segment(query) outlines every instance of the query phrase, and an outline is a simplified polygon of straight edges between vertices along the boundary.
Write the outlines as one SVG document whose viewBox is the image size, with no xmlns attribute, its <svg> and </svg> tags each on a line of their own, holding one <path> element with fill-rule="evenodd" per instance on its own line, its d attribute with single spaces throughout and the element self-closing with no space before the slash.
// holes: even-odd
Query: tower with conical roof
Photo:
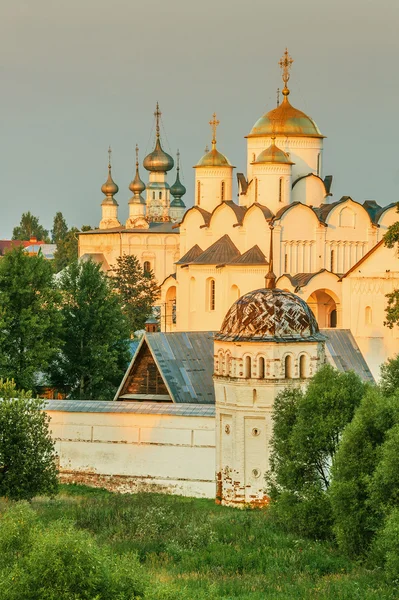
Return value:
<svg viewBox="0 0 399 600">
<path fill-rule="evenodd" d="M 274 139 L 276 148 L 280 149 L 288 157 L 288 161 L 292 163 L 292 181 L 293 185 L 299 178 L 312 174 L 318 177 L 322 177 L 322 166 L 323 136 L 316 124 L 308 115 L 292 106 L 289 100 L 290 91 L 287 84 L 290 78 L 290 71 L 293 60 L 286 49 L 279 63 L 281 69 L 284 86 L 282 91 L 283 101 L 275 108 L 264 114 L 255 124 L 247 137 L 247 178 L 249 183 L 253 179 L 259 163 L 259 159 L 263 151 L 271 147 Z M 258 201 L 268 205 L 267 197 L 258 198 Z M 274 150 L 274 161 L 277 165 L 277 155 Z M 283 159 L 283 164 L 287 164 L 287 160 L 281 155 Z M 294 199 L 302 201 L 300 197 Z"/>
<path fill-rule="evenodd" d="M 161 113 L 159 109 L 159 104 L 157 103 L 154 115 L 156 119 L 156 141 L 154 150 L 146 156 L 143 162 L 143 166 L 149 173 L 149 182 L 146 187 L 147 192 L 146 201 L 146 216 L 149 221 L 169 221 L 170 187 L 166 180 L 167 174 L 174 166 L 173 158 L 162 149 L 160 138 L 160 121 Z"/>
<path fill-rule="evenodd" d="M 136 145 L 136 169 L 135 176 L 129 186 L 129 188 L 133 195 L 129 201 L 129 215 L 126 224 L 126 229 L 139 227 L 142 228 L 148 228 L 148 223 L 145 218 L 146 210 L 146 204 L 144 199 L 141 194 L 145 191 L 146 187 L 139 174 L 139 158 L 138 160 L 139 150 L 137 143 Z"/>
<path fill-rule="evenodd" d="M 181 197 L 187 192 L 185 186 L 181 183 L 180 178 L 180 153 L 178 149 L 177 154 L 177 159 L 176 180 L 174 184 L 170 187 L 170 192 L 173 197 L 173 199 L 170 204 L 170 208 L 169 212 L 171 221 L 174 222 L 178 222 L 182 219 L 186 209 L 185 205 Z"/>
<path fill-rule="evenodd" d="M 219 122 L 216 117 L 216 113 L 214 113 L 212 119 L 209 123 L 212 129 L 212 149 L 203 156 L 195 166 L 195 205 L 211 213 L 222 201 L 232 201 L 232 193 L 233 167 L 227 158 L 217 150 L 217 146 L 216 133 Z"/>
<path fill-rule="evenodd" d="M 109 154 L 108 169 L 108 178 L 101 188 L 101 191 L 104 193 L 105 197 L 101 205 L 102 211 L 102 218 L 99 225 L 99 229 L 109 229 L 111 228 L 120 227 L 121 224 L 118 219 L 118 204 L 114 197 L 114 196 L 119 190 L 117 184 L 113 181 L 111 171 L 111 153 L 112 155 L 111 147 L 109 147 L 108 154 Z"/>
</svg>

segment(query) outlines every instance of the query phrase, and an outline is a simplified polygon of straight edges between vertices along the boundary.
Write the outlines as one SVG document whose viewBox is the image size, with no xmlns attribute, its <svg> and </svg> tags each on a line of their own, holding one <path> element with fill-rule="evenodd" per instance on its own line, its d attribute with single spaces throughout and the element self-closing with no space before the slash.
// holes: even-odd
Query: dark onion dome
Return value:
<svg viewBox="0 0 399 600">
<path fill-rule="evenodd" d="M 143 161 L 143 165 L 145 169 L 151 172 L 163 172 L 165 173 L 171 170 L 174 166 L 174 160 L 170 155 L 163 151 L 159 138 L 157 138 L 155 147 L 154 151 L 147 155 Z"/>
<path fill-rule="evenodd" d="M 296 137 L 313 137 L 320 138 L 324 137 L 315 123 L 308 115 L 292 106 L 288 99 L 289 90 L 285 87 L 282 92 L 284 96 L 283 102 L 276 108 L 263 115 L 254 125 L 248 137 L 259 136 L 273 136 Z"/>
<path fill-rule="evenodd" d="M 228 159 L 222 154 L 215 147 L 206 154 L 205 154 L 195 166 L 196 167 L 232 167 L 232 166 Z"/>
<path fill-rule="evenodd" d="M 314 315 L 306 302 L 293 293 L 277 289 L 258 289 L 242 296 L 232 305 L 225 317 L 220 330 L 215 337 L 220 340 L 257 342 L 262 341 L 286 342 L 291 341 L 321 341 L 325 339 L 320 332 Z"/>
<path fill-rule="evenodd" d="M 178 150 L 177 153 L 177 168 L 176 179 L 175 183 L 171 186 L 170 191 L 170 192 L 175 199 L 176 200 L 180 200 L 182 196 L 186 193 L 186 189 L 184 185 L 181 183 L 179 175 L 180 169 L 180 154 Z"/>
<path fill-rule="evenodd" d="M 277 164 L 286 164 L 290 165 L 294 164 L 290 159 L 288 155 L 282 150 L 276 146 L 274 136 L 272 139 L 272 143 L 269 147 L 262 151 L 256 159 L 253 164 L 264 164 L 268 163 Z"/>
</svg>

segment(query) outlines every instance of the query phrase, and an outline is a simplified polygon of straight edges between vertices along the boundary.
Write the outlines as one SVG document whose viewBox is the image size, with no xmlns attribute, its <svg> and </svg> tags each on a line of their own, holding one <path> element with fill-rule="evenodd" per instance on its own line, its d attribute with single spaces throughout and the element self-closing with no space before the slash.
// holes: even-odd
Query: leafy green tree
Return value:
<svg viewBox="0 0 399 600">
<path fill-rule="evenodd" d="M 381 507 L 371 501 L 370 483 L 380 458 L 382 445 L 386 438 L 387 433 L 393 426 L 397 418 L 397 400 L 384 396 L 378 388 L 369 388 L 363 399 L 352 420 L 345 429 L 336 455 L 332 471 L 332 482 L 329 492 L 334 518 L 334 532 L 340 549 L 349 556 L 358 556 L 366 553 L 376 532 L 381 524 Z"/>
<path fill-rule="evenodd" d="M 13 229 L 12 240 L 30 241 L 31 237 L 35 237 L 39 241 L 43 241 L 49 243 L 49 232 L 40 225 L 38 217 L 32 215 L 29 210 L 28 212 L 22 214 L 20 224 Z"/>
<path fill-rule="evenodd" d="M 384 363 L 381 366 L 380 372 L 381 376 L 379 384 L 382 391 L 385 396 L 389 396 L 396 393 L 399 389 L 399 354 L 393 358 L 389 359 Z"/>
<path fill-rule="evenodd" d="M 125 255 L 117 258 L 117 263 L 110 269 L 110 273 L 114 287 L 120 295 L 122 301 L 123 311 L 128 320 L 131 334 L 138 330 L 143 329 L 146 319 L 152 314 L 152 307 L 159 293 L 159 289 L 152 271 L 144 271 L 135 255 Z"/>
<path fill-rule="evenodd" d="M 30 389 L 35 387 L 38 373 L 47 371 L 60 345 L 60 336 L 62 321 L 62 316 L 59 310 L 61 297 L 59 292 L 54 286 L 52 268 L 50 262 L 39 256 L 28 256 L 20 246 L 7 253 L 0 261 L 0 376 L 14 379 L 19 388 Z"/>
<path fill-rule="evenodd" d="M 14 381 L 0 379 L 0 435 L 0 495 L 15 500 L 29 500 L 38 494 L 54 496 L 57 491 L 57 471 L 55 459 L 54 443 L 51 438 L 49 430 L 49 417 L 42 409 L 43 401 L 39 399 L 32 399 L 32 393 L 17 390 Z"/>
<path fill-rule="evenodd" d="M 384 325 L 391 329 L 396 325 L 399 325 L 399 290 L 396 290 L 386 295 L 388 301 L 386 311 L 386 320 L 384 321 Z M 399 220 L 390 226 L 384 236 L 384 244 L 389 248 L 397 247 L 398 254 L 399 256 Z M 397 211 L 399 214 L 399 202 L 397 205 Z"/>
<path fill-rule="evenodd" d="M 53 221 L 52 236 L 52 243 L 58 244 L 64 239 L 68 232 L 68 227 L 65 219 L 63 216 L 62 212 L 57 212 L 55 216 Z"/>
<path fill-rule="evenodd" d="M 57 273 L 78 259 L 78 239 L 79 229 L 73 226 L 57 244 L 57 248 L 54 255 L 53 267 Z M 80 231 L 88 231 L 92 230 L 91 225 L 83 225 Z"/>
<path fill-rule="evenodd" d="M 73 262 L 61 275 L 59 284 L 63 297 L 61 313 L 63 317 L 62 348 L 53 367 L 52 375 L 55 385 L 69 388 L 71 397 L 83 399 L 111 399 L 126 369 L 130 357 L 129 350 L 129 330 L 121 308 L 120 299 L 113 289 L 109 279 L 101 270 L 101 266 L 91 261 L 83 262 Z"/>
<path fill-rule="evenodd" d="M 275 516 L 286 528 L 296 532 L 314 537 L 325 537 L 329 534 L 331 525 L 331 511 L 327 492 L 331 479 L 331 469 L 343 429 L 351 419 L 364 394 L 365 386 L 354 372 L 341 373 L 326 364 L 315 375 L 304 392 L 294 388 L 287 389 L 277 396 L 274 404 L 273 415 L 274 424 L 271 448 L 270 470 L 266 478 L 267 490 L 274 503 L 272 510 Z"/>
</svg>

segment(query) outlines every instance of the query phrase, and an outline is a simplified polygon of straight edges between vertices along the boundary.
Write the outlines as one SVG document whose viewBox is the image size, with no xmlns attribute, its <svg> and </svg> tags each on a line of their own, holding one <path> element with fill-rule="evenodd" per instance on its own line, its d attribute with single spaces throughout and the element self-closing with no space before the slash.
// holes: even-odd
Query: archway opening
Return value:
<svg viewBox="0 0 399 600">
<path fill-rule="evenodd" d="M 245 378 L 251 378 L 251 357 L 247 356 L 245 359 Z"/>
<path fill-rule="evenodd" d="M 170 331 L 176 322 L 176 286 L 172 286 L 166 291 L 165 304 L 165 313 L 164 317 L 165 327 L 165 331 Z"/>
<path fill-rule="evenodd" d="M 285 358 L 284 365 L 284 377 L 287 379 L 291 379 L 292 377 L 292 359 L 291 355 L 287 355 Z"/>
<path fill-rule="evenodd" d="M 320 289 L 313 292 L 307 300 L 307 303 L 313 312 L 320 328 L 335 328 L 339 326 L 338 317 L 338 311 L 340 306 L 338 298 L 328 290 L 324 289 Z"/>
</svg>

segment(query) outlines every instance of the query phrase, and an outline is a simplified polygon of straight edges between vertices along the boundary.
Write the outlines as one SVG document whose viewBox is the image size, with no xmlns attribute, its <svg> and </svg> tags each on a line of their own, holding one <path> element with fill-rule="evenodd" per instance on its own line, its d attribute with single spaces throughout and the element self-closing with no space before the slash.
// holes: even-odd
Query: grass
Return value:
<svg viewBox="0 0 399 600">
<path fill-rule="evenodd" d="M 145 600 L 215 600 L 272 600 L 321 599 L 346 600 L 391 599 L 399 597 L 398 589 L 384 580 L 382 572 L 368 570 L 343 558 L 331 544 L 299 539 L 281 532 L 268 518 L 267 510 L 240 510 L 217 506 L 214 501 L 153 494 L 121 495 L 82 486 L 62 486 L 58 497 L 53 500 L 38 498 L 31 504 L 44 524 L 67 518 L 74 522 L 78 528 L 90 531 L 101 544 L 107 545 L 117 554 L 136 552 L 151 581 Z M 0 513 L 6 505 L 0 504 Z"/>
</svg>

